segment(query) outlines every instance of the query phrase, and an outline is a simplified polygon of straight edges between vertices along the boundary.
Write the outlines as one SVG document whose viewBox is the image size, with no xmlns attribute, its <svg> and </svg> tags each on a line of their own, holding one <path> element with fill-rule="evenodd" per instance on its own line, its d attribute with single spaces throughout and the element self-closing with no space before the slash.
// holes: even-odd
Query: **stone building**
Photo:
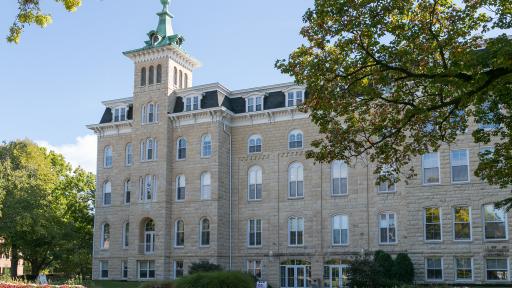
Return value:
<svg viewBox="0 0 512 288">
<path fill-rule="evenodd" d="M 325 287 L 342 287 L 349 261 L 365 251 L 385 250 L 393 255 L 402 252 L 408 253 L 414 262 L 417 282 L 510 283 L 509 261 L 511 242 L 508 235 L 510 215 L 494 208 L 492 202 L 509 196 L 508 190 L 500 190 L 487 185 L 473 175 L 480 151 L 491 148 L 473 144 L 470 129 L 454 144 L 413 160 L 419 175 L 408 183 L 375 185 L 374 165 L 359 162 L 350 167 L 341 162 L 322 165 L 304 157 L 312 139 L 320 135 L 307 116 L 295 108 L 308 97 L 305 88 L 289 83 L 232 91 L 218 83 L 193 86 L 193 71 L 201 64 L 182 50 L 183 38 L 173 32 L 167 1 L 163 0 L 157 29 L 149 32 L 145 47 L 123 53 L 134 62 L 134 92 L 132 97 L 103 102 L 106 108 L 99 124 L 87 126 L 98 135 L 97 199 L 94 236 L 93 275 L 94 279 L 124 279 L 132 281 L 155 279 L 173 279 L 186 274 L 190 263 L 205 261 L 220 264 L 226 269 L 247 271 L 277 287 L 310 287 L 315 280 Z"/>
</svg>

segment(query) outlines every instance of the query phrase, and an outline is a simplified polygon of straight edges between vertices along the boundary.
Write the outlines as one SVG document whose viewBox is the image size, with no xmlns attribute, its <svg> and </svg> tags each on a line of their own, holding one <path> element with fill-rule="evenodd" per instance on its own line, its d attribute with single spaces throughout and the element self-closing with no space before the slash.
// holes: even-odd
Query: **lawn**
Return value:
<svg viewBox="0 0 512 288">
<path fill-rule="evenodd" d="M 92 281 L 87 284 L 86 283 L 86 287 L 91 288 L 137 288 L 139 287 L 141 283 L 137 282 L 116 281 Z"/>
</svg>

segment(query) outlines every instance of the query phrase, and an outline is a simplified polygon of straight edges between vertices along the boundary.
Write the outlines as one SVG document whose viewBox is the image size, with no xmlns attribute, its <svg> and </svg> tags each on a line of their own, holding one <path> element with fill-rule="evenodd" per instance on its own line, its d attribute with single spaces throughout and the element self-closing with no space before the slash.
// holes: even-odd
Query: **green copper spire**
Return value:
<svg viewBox="0 0 512 288">
<path fill-rule="evenodd" d="M 161 12 L 156 14 L 159 16 L 159 23 L 156 32 L 162 37 L 170 36 L 174 34 L 173 32 L 172 25 L 172 20 L 173 16 L 168 11 L 168 7 L 171 1 L 167 0 L 162 0 L 160 1 L 163 6 L 163 8 Z"/>
</svg>

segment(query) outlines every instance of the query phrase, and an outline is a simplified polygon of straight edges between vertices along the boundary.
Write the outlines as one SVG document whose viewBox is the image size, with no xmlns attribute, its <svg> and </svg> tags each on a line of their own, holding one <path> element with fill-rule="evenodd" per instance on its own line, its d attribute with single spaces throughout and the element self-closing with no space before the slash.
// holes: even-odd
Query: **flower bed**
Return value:
<svg viewBox="0 0 512 288">
<path fill-rule="evenodd" d="M 86 287 L 78 285 L 39 285 L 35 284 L 15 283 L 0 283 L 0 288 L 86 288 Z"/>
</svg>

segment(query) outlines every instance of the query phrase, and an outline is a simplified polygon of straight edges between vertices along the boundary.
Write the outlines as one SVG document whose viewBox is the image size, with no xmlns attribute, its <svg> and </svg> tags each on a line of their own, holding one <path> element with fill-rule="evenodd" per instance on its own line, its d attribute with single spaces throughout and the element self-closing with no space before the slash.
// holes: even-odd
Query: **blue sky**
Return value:
<svg viewBox="0 0 512 288">
<path fill-rule="evenodd" d="M 142 47 L 147 32 L 157 27 L 157 18 L 155 13 L 161 10 L 160 0 L 84 0 L 82 6 L 74 13 L 69 13 L 52 0 L 41 1 L 45 10 L 52 14 L 55 22 L 43 30 L 35 26 L 27 28 L 19 45 L 10 44 L 0 39 L 0 99 L 3 107 L 0 112 L 0 140 L 12 140 L 22 138 L 29 138 L 63 153 L 71 162 L 93 167 L 95 159 L 95 141 L 84 125 L 98 123 L 103 111 L 100 101 L 132 96 L 133 66 L 130 60 L 122 55 L 122 51 Z M 174 30 L 186 38 L 184 48 L 193 56 L 201 61 L 203 66 L 194 72 L 194 85 L 215 82 L 220 82 L 232 90 L 292 81 L 274 68 L 275 59 L 286 58 L 291 51 L 303 42 L 298 32 L 302 26 L 302 16 L 308 7 L 312 7 L 314 0 L 262 0 L 256 1 L 222 0 L 209 1 L 199 0 L 173 0 L 169 9 L 174 16 Z M 16 0 L 0 1 L 0 38 L 5 38 L 17 11 Z"/>
</svg>

